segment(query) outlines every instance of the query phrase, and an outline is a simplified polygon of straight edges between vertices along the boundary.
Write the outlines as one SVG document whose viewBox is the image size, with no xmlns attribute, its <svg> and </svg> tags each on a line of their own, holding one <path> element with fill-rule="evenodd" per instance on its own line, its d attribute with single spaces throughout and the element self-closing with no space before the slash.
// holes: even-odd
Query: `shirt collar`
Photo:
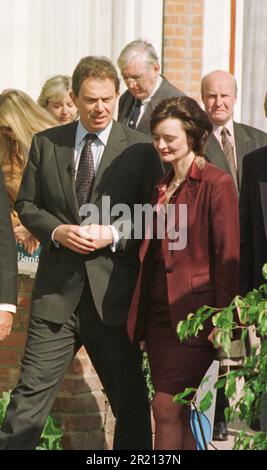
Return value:
<svg viewBox="0 0 267 470">
<path fill-rule="evenodd" d="M 213 125 L 213 131 L 216 136 L 220 139 L 221 137 L 221 132 L 224 126 L 226 128 L 230 136 L 233 137 L 234 135 L 233 121 L 231 118 L 230 120 L 226 122 L 223 126 Z"/>
<path fill-rule="evenodd" d="M 105 129 L 95 132 L 94 133 L 98 138 L 104 146 L 106 146 L 112 126 L 113 120 L 112 120 Z M 80 145 L 89 131 L 84 127 L 80 120 L 78 122 L 76 133 L 76 141 L 78 145 Z"/>
<path fill-rule="evenodd" d="M 151 99 L 155 94 L 159 88 L 163 80 L 163 77 L 160 75 L 158 75 L 155 88 L 153 90 L 149 96 L 143 100 L 142 101 L 142 105 L 146 105 Z"/>
</svg>

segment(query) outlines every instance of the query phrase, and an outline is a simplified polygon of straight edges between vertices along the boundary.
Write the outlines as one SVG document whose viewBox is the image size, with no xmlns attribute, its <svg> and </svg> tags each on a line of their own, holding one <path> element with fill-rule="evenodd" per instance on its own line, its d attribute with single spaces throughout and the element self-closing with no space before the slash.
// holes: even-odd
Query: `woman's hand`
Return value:
<svg viewBox="0 0 267 470">
<path fill-rule="evenodd" d="M 23 246 L 24 250 L 30 255 L 31 255 L 36 251 L 40 244 L 38 240 L 21 224 L 14 228 L 14 233 L 16 241 Z"/>
<path fill-rule="evenodd" d="M 145 352 L 146 350 L 146 342 L 145 340 L 141 340 L 140 342 L 139 340 L 139 347 L 142 352 Z"/>
</svg>

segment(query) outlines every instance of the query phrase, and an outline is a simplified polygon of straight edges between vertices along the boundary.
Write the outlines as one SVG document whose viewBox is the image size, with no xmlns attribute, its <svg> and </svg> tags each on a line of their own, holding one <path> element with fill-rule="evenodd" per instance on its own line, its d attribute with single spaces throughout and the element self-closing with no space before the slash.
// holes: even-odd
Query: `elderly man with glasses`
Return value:
<svg viewBox="0 0 267 470">
<path fill-rule="evenodd" d="M 153 46 L 149 42 L 138 39 L 129 43 L 120 54 L 117 62 L 121 72 L 122 77 L 128 89 L 122 95 L 119 101 L 118 121 L 144 133 L 150 134 L 150 118 L 153 110 L 163 99 L 173 97 L 178 97 L 185 94 L 175 87 L 164 77 L 160 73 L 160 67 L 157 54 Z"/>
</svg>

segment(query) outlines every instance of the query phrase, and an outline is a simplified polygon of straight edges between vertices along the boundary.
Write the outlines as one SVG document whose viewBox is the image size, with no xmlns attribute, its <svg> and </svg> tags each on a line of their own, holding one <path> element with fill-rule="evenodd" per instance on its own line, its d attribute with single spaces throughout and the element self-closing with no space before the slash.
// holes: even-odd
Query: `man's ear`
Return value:
<svg viewBox="0 0 267 470">
<path fill-rule="evenodd" d="M 153 65 L 153 69 L 155 73 L 159 74 L 160 72 L 160 67 L 159 63 L 155 62 Z"/>
</svg>

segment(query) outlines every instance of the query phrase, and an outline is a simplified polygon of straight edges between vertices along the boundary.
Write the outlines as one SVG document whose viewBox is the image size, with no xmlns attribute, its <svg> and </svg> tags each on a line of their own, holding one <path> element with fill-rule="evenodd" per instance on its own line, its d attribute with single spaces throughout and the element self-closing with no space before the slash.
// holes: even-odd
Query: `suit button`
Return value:
<svg viewBox="0 0 267 470">
<path fill-rule="evenodd" d="M 168 267 L 167 269 L 166 267 L 166 272 L 169 273 L 173 272 L 172 268 Z"/>
</svg>

